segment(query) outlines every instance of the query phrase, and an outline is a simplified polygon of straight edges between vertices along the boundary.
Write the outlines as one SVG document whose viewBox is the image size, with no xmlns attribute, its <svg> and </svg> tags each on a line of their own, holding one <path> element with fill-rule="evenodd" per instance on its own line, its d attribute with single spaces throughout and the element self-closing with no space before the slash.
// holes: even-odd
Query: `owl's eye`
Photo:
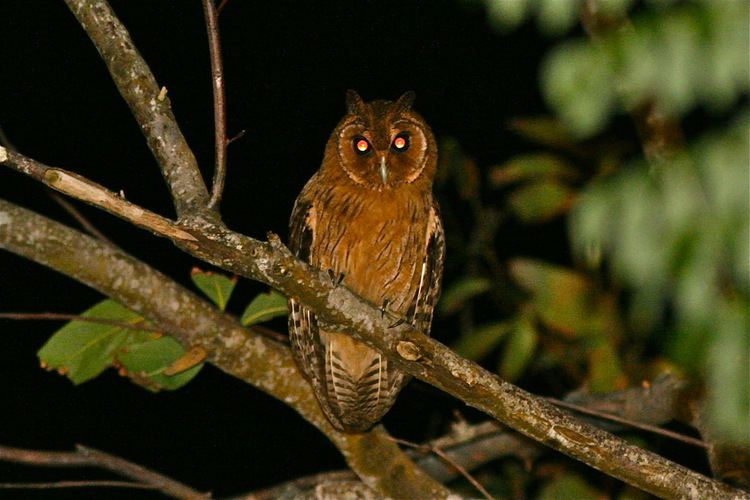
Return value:
<svg viewBox="0 0 750 500">
<path fill-rule="evenodd" d="M 361 136 L 358 136 L 353 139 L 353 148 L 356 153 L 360 155 L 364 155 L 371 151 L 371 146 L 369 142 L 366 138 Z"/>
<path fill-rule="evenodd" d="M 391 149 L 396 152 L 403 152 L 409 149 L 410 143 L 409 136 L 406 132 L 402 132 L 395 137 L 391 145 Z"/>
</svg>

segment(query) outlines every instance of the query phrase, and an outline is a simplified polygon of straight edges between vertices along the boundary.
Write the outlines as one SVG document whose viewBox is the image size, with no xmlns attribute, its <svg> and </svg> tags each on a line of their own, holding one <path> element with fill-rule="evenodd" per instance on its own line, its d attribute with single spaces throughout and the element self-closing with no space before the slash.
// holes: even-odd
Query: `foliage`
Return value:
<svg viewBox="0 0 750 500">
<path fill-rule="evenodd" d="M 662 369 L 684 372 L 705 386 L 712 427 L 722 438 L 736 444 L 750 444 L 750 298 L 750 210 L 748 170 L 750 119 L 747 109 L 750 55 L 747 18 L 750 4 L 742 0 L 677 2 L 654 0 L 637 4 L 628 0 L 598 0 L 594 4 L 609 26 L 624 27 L 563 40 L 550 51 L 541 67 L 540 86 L 554 117 L 515 118 L 507 127 L 537 148 L 489 167 L 484 183 L 479 168 L 451 138 L 443 142 L 438 180 L 447 224 L 451 257 L 466 265 L 449 270 L 441 313 L 457 320 L 460 335 L 452 345 L 460 354 L 496 366 L 499 374 L 514 381 L 547 381 L 548 392 L 576 390 L 609 391 L 653 377 Z M 616 115 L 636 114 L 648 103 L 655 104 L 655 112 L 691 123 L 684 146 L 644 157 L 638 144 L 612 138 L 607 126 Z M 577 0 L 485 0 L 489 22 L 504 32 L 533 17 L 547 35 L 561 35 L 573 29 L 585 3 Z M 553 262 L 528 256 L 505 255 L 500 239 L 516 228 L 541 232 L 566 224 L 569 239 L 558 244 L 572 250 L 572 259 Z M 545 483 L 536 496 L 560 498 L 562 489 L 577 497 L 603 495 L 571 471 Z M 490 282 L 456 303 L 456 288 Z M 470 231 L 459 226 L 470 220 Z"/>
<path fill-rule="evenodd" d="M 71 321 L 52 336 L 39 351 L 38 355 L 43 366 L 65 375 L 75 384 L 83 383 L 97 376 L 110 366 L 116 367 L 135 382 L 152 391 L 177 389 L 192 379 L 200 370 L 201 364 L 171 376 L 163 373 L 185 353 L 185 349 L 175 340 L 160 333 L 129 328 L 112 324 L 83 321 Z M 80 315 L 84 317 L 114 321 L 129 325 L 153 328 L 145 319 L 114 301 L 108 299 L 97 304 Z"/>
<path fill-rule="evenodd" d="M 193 282 L 220 310 L 224 310 L 237 282 L 237 277 L 229 278 L 221 274 L 210 272 L 205 272 L 197 268 L 193 268 L 191 272 L 191 278 Z"/>
<path fill-rule="evenodd" d="M 288 312 L 287 298 L 274 290 L 270 290 L 267 294 L 258 294 L 245 309 L 240 320 L 243 325 L 248 326 L 267 321 L 276 317 L 282 316 L 286 316 Z"/>
<path fill-rule="evenodd" d="M 52 335 L 38 353 L 42 366 L 66 376 L 76 385 L 97 377 L 108 367 L 116 367 L 120 374 L 151 391 L 178 389 L 194 378 L 202 368 L 205 355 L 201 356 L 185 348 L 173 338 L 157 331 L 145 318 L 110 299 L 100 302 L 84 312 L 80 316 L 103 322 L 73 320 Z M 236 278 L 194 268 L 191 272 L 191 280 L 221 311 L 225 310 L 237 282 Z M 247 326 L 267 321 L 273 318 L 287 315 L 286 298 L 276 291 L 258 294 L 246 308 L 241 320 L 242 324 Z"/>
</svg>

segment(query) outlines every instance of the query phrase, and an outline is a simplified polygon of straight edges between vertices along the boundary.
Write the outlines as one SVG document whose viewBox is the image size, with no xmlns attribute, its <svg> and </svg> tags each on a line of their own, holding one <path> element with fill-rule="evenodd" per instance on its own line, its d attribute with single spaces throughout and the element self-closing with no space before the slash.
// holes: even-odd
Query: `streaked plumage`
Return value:
<svg viewBox="0 0 750 500">
<path fill-rule="evenodd" d="M 348 111 L 328 140 L 322 166 L 306 185 L 297 199 L 291 218 L 290 246 L 299 258 L 337 277 L 343 276 L 342 285 L 379 307 L 383 306 L 428 334 L 433 310 L 439 294 L 444 254 L 444 238 L 437 205 L 431 191 L 437 158 L 434 137 L 422 118 L 410 108 L 414 94 L 408 93 L 395 102 L 377 101 L 367 104 L 350 90 L 347 96 Z M 311 381 L 322 408 L 335 427 L 350 432 L 364 431 L 380 420 L 390 407 L 408 378 L 390 366 L 387 359 L 363 344 L 344 334 L 320 330 L 313 312 L 291 297 L 289 327 L 292 347 L 297 363 Z"/>
</svg>

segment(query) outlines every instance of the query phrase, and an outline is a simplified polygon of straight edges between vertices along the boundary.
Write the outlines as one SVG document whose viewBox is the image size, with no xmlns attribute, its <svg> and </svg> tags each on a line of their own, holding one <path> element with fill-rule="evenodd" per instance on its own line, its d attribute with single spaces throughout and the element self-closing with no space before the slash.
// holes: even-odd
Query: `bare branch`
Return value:
<svg viewBox="0 0 750 500">
<path fill-rule="evenodd" d="M 227 140 L 227 145 L 229 145 L 245 136 L 247 130 L 243 129 L 242 130 Z"/>
<path fill-rule="evenodd" d="M 178 218 L 192 214 L 203 212 L 208 205 L 209 197 L 196 160 L 181 131 L 172 112 L 169 98 L 162 94 L 154 76 L 138 51 L 129 34 L 105 0 L 64 0 L 91 39 L 107 66 L 115 84 L 130 108 L 146 139 L 160 167 L 171 192 Z"/>
<path fill-rule="evenodd" d="M 129 37 L 104 0 L 65 0 L 94 41 L 122 93 L 128 101 L 162 167 L 181 219 L 189 225 L 179 225 L 124 201 L 90 181 L 58 169 L 42 170 L 41 181 L 74 197 L 109 209 L 113 213 L 167 238 L 191 254 L 231 272 L 268 284 L 289 296 L 297 297 L 317 313 L 322 324 L 328 329 L 346 332 L 387 356 L 398 368 L 446 391 L 526 435 L 602 471 L 656 495 L 668 497 L 719 497 L 746 498 L 750 496 L 710 479 L 577 420 L 544 401 L 504 381 L 405 324 L 390 329 L 396 318 L 331 282 L 326 275 L 295 259 L 273 234 L 266 244 L 228 230 L 208 217 L 187 217 L 204 213 L 208 197 L 193 155 L 176 125 L 166 99 L 159 100 L 155 80 L 133 46 Z M 211 362 L 236 375 L 249 369 L 252 382 L 271 393 L 279 393 L 279 386 L 294 378 L 304 388 L 285 348 L 260 337 L 247 337 L 247 332 L 206 305 L 199 315 L 170 316 L 176 311 L 159 311 L 164 295 L 148 297 L 154 301 L 144 303 L 148 290 L 112 289 L 113 278 L 128 276 L 121 264 L 137 265 L 126 259 L 110 269 L 86 270 L 70 253 L 73 246 L 96 254 L 96 263 L 111 249 L 77 234 L 78 243 L 69 237 L 46 238 L 40 226 L 46 224 L 50 231 L 61 231 L 42 218 L 0 201 L 0 246 L 48 265 L 118 298 L 121 302 L 163 326 L 188 345 L 203 344 Z M 343 452 L 349 464 L 366 484 L 381 492 L 398 491 L 398 496 L 445 496 L 448 490 L 420 476 L 392 443 L 389 449 L 381 429 L 357 436 L 333 432 L 309 393 L 304 396 L 306 417 L 320 427 Z M 39 165 L 0 149 L 0 161 L 39 179 Z M 263 344 L 274 344 L 274 361 L 285 360 L 295 375 L 279 381 L 282 366 L 267 367 L 270 347 Z M 223 335 L 215 335 L 215 324 L 210 338 L 201 330 L 212 317 L 219 323 L 229 321 Z M 257 368 L 235 363 L 254 357 L 259 365 L 269 368 L 258 378 Z M 372 456 L 376 447 L 378 459 L 393 468 L 372 470 L 375 465 L 363 456 Z M 184 304 L 186 291 L 180 291 L 171 303 Z M 158 274 L 138 262 L 140 273 Z M 143 275 L 129 268 L 143 288 Z M 408 491 L 393 489 L 398 481 L 398 486 L 410 485 Z M 188 317 L 197 324 L 189 326 L 182 322 Z M 59 247 L 64 240 L 66 245 L 61 256 Z M 125 258 L 125 254 L 107 254 L 112 257 Z M 33 232 L 27 221 L 36 221 Z"/>
<path fill-rule="evenodd" d="M 646 431 L 652 433 L 660 435 L 698 447 L 705 448 L 709 447 L 706 443 L 698 439 L 652 425 L 625 418 L 615 415 L 564 401 L 554 398 L 544 398 L 559 407 L 569 409 L 581 413 L 597 417 L 622 424 L 626 426 Z"/>
<path fill-rule="evenodd" d="M 357 480 L 356 476 L 350 471 L 344 470 L 311 475 L 299 478 L 265 489 L 233 497 L 229 500 L 293 500 L 313 498 L 336 498 L 340 497 L 353 498 L 364 500 L 375 500 L 380 498 L 376 492 Z M 344 494 L 333 495 L 337 491 Z"/>
<path fill-rule="evenodd" d="M 457 471 L 487 499 L 492 500 L 494 499 L 487 491 L 462 465 L 455 461 L 439 447 L 431 445 L 422 445 L 405 440 L 391 437 L 394 442 L 419 450 L 428 451 L 436 455 Z"/>
<path fill-rule="evenodd" d="M 215 161 L 214 172 L 209 209 L 218 210 L 223 192 L 226 174 L 226 151 L 228 143 L 226 135 L 226 109 L 223 74 L 223 68 L 218 21 L 218 14 L 213 0 L 202 0 L 203 7 L 208 36 L 212 78 L 214 115 L 215 145 Z"/>
<path fill-rule="evenodd" d="M 0 483 L 0 489 L 56 489 L 79 488 L 86 488 L 107 487 L 129 489 L 157 489 L 153 486 L 147 484 L 124 481 L 106 480 L 82 480 L 80 481 L 65 481 L 38 483 Z"/>
<path fill-rule="evenodd" d="M 93 236 L 104 242 L 113 246 L 117 246 L 100 231 L 68 201 L 58 194 L 48 189 L 49 196 L 57 203 L 80 224 L 83 229 Z"/>
<path fill-rule="evenodd" d="M 42 164 L 20 154 L 0 147 L 0 163 L 6 162 L 7 165 L 40 181 L 52 188 L 74 198 L 91 204 L 147 230 L 154 231 L 159 235 L 178 240 L 197 241 L 191 234 L 181 229 L 173 222 L 161 216 L 137 206 L 127 201 L 119 195 L 95 183 L 76 174 Z"/>
<path fill-rule="evenodd" d="M 72 314 L 44 312 L 45 313 L 0 313 L 0 319 L 19 320 L 30 320 L 77 321 L 101 324 L 114 326 L 125 329 L 154 332 L 155 333 L 164 334 L 163 330 L 146 325 L 142 325 L 137 323 L 129 323 L 121 321 L 111 320 L 104 318 L 90 317 Z"/>
<path fill-rule="evenodd" d="M 382 495 L 445 498 L 450 492 L 426 475 L 393 443 L 386 439 L 387 434 L 380 428 L 365 434 L 347 434 L 336 431 L 324 416 L 307 382 L 298 371 L 288 347 L 245 329 L 234 319 L 147 265 L 120 251 L 70 228 L 0 199 L 0 247 L 57 270 L 103 293 L 142 315 L 187 346 L 202 347 L 208 354 L 208 361 L 222 370 L 255 386 L 293 408 L 325 434 L 343 454 L 349 466 L 372 488 Z M 370 460 L 374 453 L 378 461 Z"/>
<path fill-rule="evenodd" d="M 670 497 L 731 495 L 742 494 L 728 487 L 571 417 L 548 403 L 504 381 L 472 362 L 462 358 L 443 345 L 405 324 L 392 328 L 396 318 L 359 298 L 344 287 L 333 284 L 327 275 L 295 259 L 273 234 L 269 243 L 262 243 L 216 225 L 204 223 L 201 228 L 191 228 L 195 242 L 172 236 L 172 240 L 193 255 L 236 274 L 264 282 L 290 296 L 299 297 L 314 310 L 327 328 L 348 332 L 385 355 L 401 369 L 441 389 L 488 414 L 517 431 L 624 481 L 657 495 Z M 151 226 L 151 230 L 159 235 L 161 228 Z M 146 316 L 159 315 L 160 311 L 152 311 Z M 36 252 L 28 252 L 30 258 L 38 257 Z M 78 181 L 92 190 L 91 184 Z"/>
<path fill-rule="evenodd" d="M 228 4 L 229 0 L 221 0 L 221 1 L 217 9 L 217 12 L 220 14 L 226 6 Z"/>
<path fill-rule="evenodd" d="M 21 464 L 40 466 L 63 467 L 80 467 L 91 466 L 100 468 L 134 480 L 139 483 L 123 483 L 129 487 L 139 487 L 131 485 L 140 483 L 151 489 L 156 489 L 172 497 L 187 499 L 201 499 L 210 498 L 209 494 L 199 492 L 177 481 L 139 465 L 113 455 L 79 445 L 74 452 L 61 452 L 32 450 L 0 446 L 0 460 Z"/>
</svg>

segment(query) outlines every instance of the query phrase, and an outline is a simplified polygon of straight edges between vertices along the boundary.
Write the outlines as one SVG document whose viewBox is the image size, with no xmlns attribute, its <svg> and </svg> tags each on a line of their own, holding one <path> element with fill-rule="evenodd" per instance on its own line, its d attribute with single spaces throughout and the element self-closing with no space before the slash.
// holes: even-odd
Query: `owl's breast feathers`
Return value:
<svg viewBox="0 0 750 500">
<path fill-rule="evenodd" d="M 292 247 L 298 256 L 321 270 L 332 270 L 337 276 L 343 274 L 343 285 L 377 306 L 386 305 L 387 309 L 428 334 L 434 304 L 438 295 L 444 248 L 443 235 L 437 208 L 430 191 L 409 185 L 396 190 L 376 192 L 339 184 L 332 187 L 315 176 L 298 198 L 292 218 Z M 344 334 L 319 330 L 313 314 L 292 298 L 291 304 L 290 331 L 295 353 L 301 365 L 313 382 L 321 404 L 333 423 L 345 430 L 364 430 L 382 418 L 407 380 L 403 374 L 389 367 L 388 360 L 372 349 Z"/>
</svg>

